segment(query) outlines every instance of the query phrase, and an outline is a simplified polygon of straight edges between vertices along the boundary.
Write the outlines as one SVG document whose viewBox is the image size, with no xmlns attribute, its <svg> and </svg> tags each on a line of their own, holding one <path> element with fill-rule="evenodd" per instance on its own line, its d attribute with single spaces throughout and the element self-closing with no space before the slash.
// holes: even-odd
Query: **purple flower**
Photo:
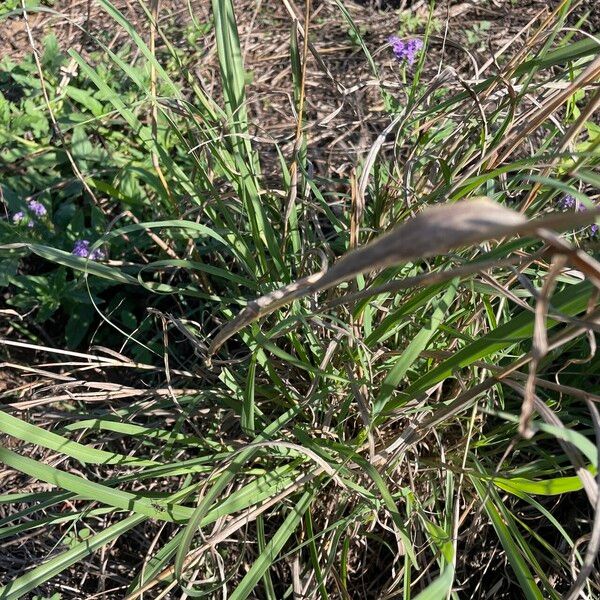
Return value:
<svg viewBox="0 0 600 600">
<path fill-rule="evenodd" d="M 25 213 L 22 211 L 18 211 L 13 215 L 12 219 L 13 223 L 18 224 L 22 222 L 26 217 Z"/>
<path fill-rule="evenodd" d="M 43 204 L 35 200 L 31 200 L 28 204 L 29 209 L 34 215 L 38 217 L 42 217 L 46 215 L 47 211 Z"/>
<path fill-rule="evenodd" d="M 81 257 L 87 258 L 89 254 L 89 250 L 90 242 L 87 240 L 77 240 L 74 245 L 72 252 L 73 255 Z"/>
<path fill-rule="evenodd" d="M 583 212 L 587 210 L 587 207 L 583 203 L 577 202 L 573 196 L 569 195 L 565 195 L 558 203 L 559 207 L 566 209 L 574 209 L 578 212 Z M 592 236 L 597 236 L 600 232 L 600 226 L 595 223 L 589 226 L 589 234 Z"/>
<path fill-rule="evenodd" d="M 98 249 L 93 250 L 90 254 L 89 258 L 92 260 L 101 260 L 105 258 L 105 253 L 102 249 L 98 248 Z"/>
<path fill-rule="evenodd" d="M 28 228 L 34 228 L 34 223 L 26 212 L 22 211 L 17 211 L 12 218 L 13 223 L 17 225 L 26 224 Z"/>
<path fill-rule="evenodd" d="M 576 203 L 576 201 L 574 197 L 570 195 L 566 195 L 560 200 L 559 201 L 559 206 L 564 209 L 571 209 L 575 207 Z"/>
<path fill-rule="evenodd" d="M 105 254 L 100 248 L 90 251 L 90 240 L 77 240 L 72 251 L 73 255 L 85 258 L 89 258 L 91 260 L 100 260 L 105 258 Z"/>
<path fill-rule="evenodd" d="M 398 61 L 405 61 L 410 65 L 414 64 L 417 54 L 423 49 L 423 43 L 421 39 L 417 38 L 411 39 L 406 42 L 396 36 L 390 36 L 387 41 L 391 44 L 393 53 Z"/>
</svg>

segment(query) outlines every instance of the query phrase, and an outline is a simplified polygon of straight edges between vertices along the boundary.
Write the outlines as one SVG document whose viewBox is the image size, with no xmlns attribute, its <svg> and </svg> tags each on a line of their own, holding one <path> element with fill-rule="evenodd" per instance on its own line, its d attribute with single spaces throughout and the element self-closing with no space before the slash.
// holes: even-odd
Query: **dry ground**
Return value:
<svg viewBox="0 0 600 600">
<path fill-rule="evenodd" d="M 345 178 L 387 122 L 379 90 L 360 47 L 353 42 L 333 0 L 312 0 L 310 29 L 315 52 L 310 57 L 308 65 L 306 110 L 311 160 L 323 176 Z M 286 151 L 292 148 L 296 122 L 290 95 L 292 90 L 289 48 L 292 12 L 303 22 L 304 3 L 278 0 L 241 0 L 235 4 L 246 67 L 249 75 L 248 97 L 251 119 L 256 125 L 254 133 L 261 142 L 263 159 L 274 154 L 274 142 Z M 491 54 L 512 41 L 511 52 L 520 44 L 519 32 L 526 33 L 533 20 L 549 13 L 553 4 L 542 0 L 487 0 L 478 2 L 439 2 L 434 15 L 439 30 L 432 39 L 426 68 L 434 75 L 441 66 L 450 66 L 468 81 L 476 80 L 479 68 Z M 32 13 L 29 18 L 35 40 L 49 33 L 55 34 L 62 48 L 73 47 L 81 51 L 97 49 L 94 37 L 101 36 L 112 49 L 127 42 L 127 34 L 109 19 L 94 0 L 55 0 L 51 12 Z M 391 95 L 400 88 L 400 74 L 392 54 L 386 44 L 386 39 L 410 19 L 417 34 L 422 31 L 428 17 L 428 3 L 423 1 L 382 3 L 386 5 L 407 6 L 405 10 L 377 9 L 377 2 L 368 0 L 362 3 L 349 1 L 345 3 L 376 61 Z M 207 34 L 190 46 L 180 34 L 192 23 L 187 1 L 161 0 L 159 22 L 165 36 L 199 56 L 193 73 L 209 91 L 218 94 L 218 67 L 213 36 Z M 23 19 L 15 16 L 5 24 L 6 35 L 0 38 L 0 56 L 16 61 L 31 49 Z M 116 4 L 147 38 L 149 25 L 142 9 L 135 0 L 116 0 Z M 192 0 L 189 5 L 197 23 L 210 23 L 210 0 Z"/>
</svg>

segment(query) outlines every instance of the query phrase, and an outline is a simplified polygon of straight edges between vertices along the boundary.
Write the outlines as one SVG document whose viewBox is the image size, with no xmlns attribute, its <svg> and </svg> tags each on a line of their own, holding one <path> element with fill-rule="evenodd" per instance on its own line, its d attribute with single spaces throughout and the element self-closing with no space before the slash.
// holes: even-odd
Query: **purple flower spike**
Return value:
<svg viewBox="0 0 600 600">
<path fill-rule="evenodd" d="M 405 42 L 396 36 L 389 36 L 388 41 L 392 47 L 393 52 L 398 61 L 406 61 L 409 65 L 413 65 L 416 59 L 417 54 L 422 50 L 423 46 L 422 40 L 418 38 L 411 39 Z"/>
<path fill-rule="evenodd" d="M 584 204 L 577 201 L 573 196 L 569 195 L 565 195 L 562 199 L 558 201 L 558 206 L 563 209 L 575 209 L 576 212 L 583 212 L 587 210 L 587 208 Z M 600 234 L 600 225 L 594 223 L 587 228 L 589 235 L 595 237 Z"/>
<path fill-rule="evenodd" d="M 391 44 L 392 50 L 394 54 L 398 60 L 402 60 L 405 52 L 405 45 L 403 41 L 399 37 L 395 36 L 390 36 L 387 41 Z"/>
<path fill-rule="evenodd" d="M 92 260 L 102 260 L 105 258 L 105 254 L 103 250 L 99 248 L 94 250 L 90 253 L 89 258 Z"/>
<path fill-rule="evenodd" d="M 42 217 L 46 215 L 47 211 L 43 204 L 35 200 L 31 200 L 28 204 L 29 208 L 34 215 L 38 217 Z"/>
<path fill-rule="evenodd" d="M 423 49 L 423 44 L 422 40 L 416 38 L 408 41 L 406 50 L 407 54 L 407 62 L 411 65 L 416 61 L 416 55 Z"/>
<path fill-rule="evenodd" d="M 101 260 L 105 258 L 105 252 L 99 248 L 94 250 L 90 252 L 90 241 L 85 239 L 76 241 L 72 253 L 73 255 L 85 258 L 89 258 L 91 260 Z"/>
<path fill-rule="evenodd" d="M 25 218 L 25 213 L 22 211 L 18 211 L 13 215 L 12 219 L 13 223 L 18 224 L 22 222 Z"/>
<path fill-rule="evenodd" d="M 85 258 L 87 258 L 89 254 L 89 250 L 90 242 L 87 240 L 79 240 L 75 242 L 72 252 L 73 255 Z"/>
<path fill-rule="evenodd" d="M 560 200 L 559 201 L 559 206 L 564 209 L 571 209 L 575 207 L 576 203 L 576 201 L 574 197 L 570 195 L 566 195 Z"/>
</svg>

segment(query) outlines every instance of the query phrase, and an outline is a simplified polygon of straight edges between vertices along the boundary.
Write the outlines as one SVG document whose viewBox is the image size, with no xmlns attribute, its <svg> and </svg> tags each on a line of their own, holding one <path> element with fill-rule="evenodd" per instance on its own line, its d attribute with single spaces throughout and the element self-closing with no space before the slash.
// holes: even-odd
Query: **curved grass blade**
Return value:
<svg viewBox="0 0 600 600">
<path fill-rule="evenodd" d="M 62 436 L 26 422 L 5 412 L 0 412 L 0 431 L 26 442 L 54 450 L 78 460 L 85 464 L 107 464 L 129 466 L 149 466 L 160 465 L 157 461 L 141 459 L 96 449 L 70 440 Z"/>
<path fill-rule="evenodd" d="M 270 567 L 276 560 L 279 553 L 287 541 L 293 534 L 313 500 L 314 496 L 312 492 L 306 491 L 302 496 L 290 512 L 282 524 L 253 564 L 240 583 L 229 596 L 230 600 L 244 600 L 252 594 L 256 585 Z"/>
<path fill-rule="evenodd" d="M 23 597 L 29 592 L 71 566 L 80 561 L 102 547 L 123 535 L 147 519 L 145 515 L 132 515 L 78 544 L 73 548 L 46 562 L 13 581 L 0 589 L 0 600 L 16 600 Z"/>
<path fill-rule="evenodd" d="M 401 398 L 390 401 L 384 410 L 390 410 L 402 404 L 407 400 L 449 377 L 457 370 L 470 365 L 476 361 L 493 355 L 499 351 L 510 347 L 524 340 L 530 339 L 534 329 L 534 315 L 528 311 L 522 311 L 516 317 L 468 345 L 430 371 L 419 378 L 404 391 Z M 554 309 L 566 315 L 573 316 L 585 311 L 594 288 L 590 282 L 586 281 L 569 287 L 552 298 L 552 305 Z M 548 318 L 547 325 L 548 330 L 554 327 L 559 323 Z"/>
<path fill-rule="evenodd" d="M 326 290 L 363 273 L 428 257 L 473 244 L 508 236 L 537 234 L 547 229 L 561 228 L 566 229 L 575 225 L 593 222 L 600 213 L 600 209 L 576 213 L 563 213 L 529 221 L 521 214 L 500 205 L 486 198 L 478 198 L 454 204 L 431 206 L 415 217 L 363 247 L 348 253 L 338 260 L 330 269 L 320 271 L 261 297 L 251 303 L 234 319 L 226 324 L 215 336 L 209 348 L 209 356 L 214 355 L 225 341 L 245 326 L 283 306 L 310 294 Z"/>
<path fill-rule="evenodd" d="M 211 506 L 217 501 L 220 494 L 239 472 L 247 461 L 258 451 L 258 446 L 250 447 L 243 450 L 229 462 L 227 469 L 219 475 L 204 496 L 188 521 L 182 542 L 178 549 L 175 564 L 176 577 L 181 578 L 186 555 L 191 545 L 198 528 L 202 526 L 203 521 Z M 253 441 L 258 442 L 267 441 L 272 435 L 292 419 L 302 410 L 302 406 L 295 406 L 284 413 L 272 422 L 260 433 L 256 437 Z"/>
<path fill-rule="evenodd" d="M 477 492 L 484 506 L 486 512 L 490 518 L 502 545 L 506 553 L 511 566 L 518 580 L 524 596 L 527 600 L 543 600 L 543 596 L 531 572 L 526 563 L 518 546 L 513 538 L 513 534 L 501 516 L 492 499 L 493 496 L 487 488 L 475 477 L 471 477 L 471 481 Z"/>
</svg>

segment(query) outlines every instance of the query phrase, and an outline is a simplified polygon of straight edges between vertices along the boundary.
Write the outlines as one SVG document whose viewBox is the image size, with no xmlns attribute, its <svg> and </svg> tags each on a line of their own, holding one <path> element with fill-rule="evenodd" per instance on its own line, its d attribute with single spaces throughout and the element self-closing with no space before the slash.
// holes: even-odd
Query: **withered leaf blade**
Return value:
<svg viewBox="0 0 600 600">
<path fill-rule="evenodd" d="M 580 213 L 553 215 L 532 222 L 522 214 L 502 206 L 485 196 L 456 203 L 428 207 L 416 216 L 364 246 L 348 253 L 335 262 L 331 268 L 308 276 L 252 301 L 233 319 L 222 327 L 213 340 L 208 350 L 209 356 L 213 356 L 227 339 L 252 322 L 295 300 L 310 294 L 328 289 L 360 274 L 444 253 L 450 250 L 508 236 L 532 233 L 542 228 L 567 227 L 592 221 L 597 214 L 597 210 Z"/>
</svg>

